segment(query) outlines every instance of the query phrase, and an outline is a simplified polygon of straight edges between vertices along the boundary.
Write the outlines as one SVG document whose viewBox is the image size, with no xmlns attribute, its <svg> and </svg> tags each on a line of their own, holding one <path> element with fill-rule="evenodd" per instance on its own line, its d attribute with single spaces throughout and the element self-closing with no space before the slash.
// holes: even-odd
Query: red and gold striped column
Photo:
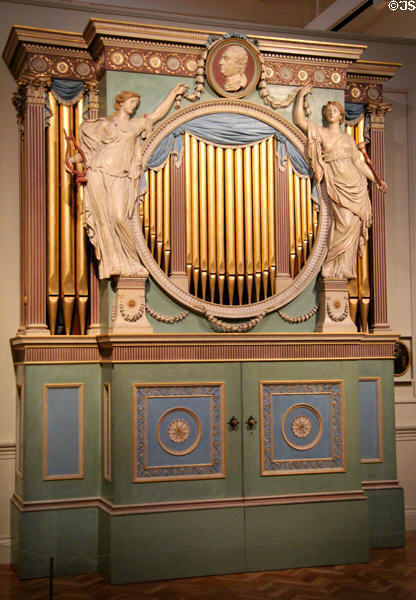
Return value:
<svg viewBox="0 0 416 600">
<path fill-rule="evenodd" d="M 386 269 L 385 228 L 385 215 L 384 194 L 378 190 L 376 185 L 371 182 L 372 210 L 373 214 L 372 237 L 372 275 L 373 303 L 371 331 L 385 330 L 389 328 L 387 316 L 387 292 Z M 370 115 L 371 131 L 371 159 L 375 169 L 383 181 L 384 179 L 384 128 L 385 116 L 391 109 L 391 103 L 369 103 L 367 109 Z"/>
<path fill-rule="evenodd" d="M 90 287 L 89 291 L 90 317 L 90 321 L 87 334 L 91 335 L 95 335 L 101 331 L 100 322 L 99 286 L 98 271 L 98 267 L 94 252 L 90 247 L 91 252 L 90 267 Z M 88 92 L 89 97 L 88 101 L 89 111 L 89 118 L 94 119 L 98 118 L 98 82 L 85 83 L 85 87 Z"/>
<path fill-rule="evenodd" d="M 21 330 L 27 335 L 41 335 L 50 334 L 46 322 L 46 197 L 45 174 L 45 115 L 44 117 L 46 83 L 42 80 L 33 78 L 24 82 L 26 94 L 26 106 L 23 123 L 22 167 L 21 206 L 21 231 L 22 241 L 21 264 L 22 281 L 21 298 L 22 307 L 21 314 L 22 319 Z"/>
</svg>

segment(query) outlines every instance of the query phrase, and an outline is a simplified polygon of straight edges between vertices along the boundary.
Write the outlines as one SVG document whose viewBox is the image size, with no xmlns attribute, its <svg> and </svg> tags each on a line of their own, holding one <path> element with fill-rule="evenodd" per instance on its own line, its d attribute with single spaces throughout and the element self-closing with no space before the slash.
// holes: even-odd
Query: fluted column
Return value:
<svg viewBox="0 0 416 600">
<path fill-rule="evenodd" d="M 26 335 L 46 335 L 50 334 L 46 321 L 46 218 L 45 153 L 45 116 L 44 111 L 47 80 L 39 78 L 28 78 L 20 82 L 18 91 L 12 100 L 17 110 L 21 136 L 21 184 L 20 188 L 21 224 L 20 230 L 21 242 L 21 289 L 20 300 L 21 304 L 19 333 Z"/>
<path fill-rule="evenodd" d="M 91 255 L 90 266 L 90 288 L 89 292 L 90 308 L 90 323 L 87 331 L 88 335 L 95 335 L 99 333 L 101 329 L 100 324 L 100 313 L 99 290 L 98 268 L 94 253 L 94 249 L 90 246 Z M 85 83 L 85 86 L 88 91 L 88 97 L 89 119 L 98 119 L 98 82 Z"/>
<path fill-rule="evenodd" d="M 386 263 L 385 224 L 385 196 L 373 182 L 371 185 L 372 210 L 373 214 L 372 237 L 372 280 L 373 300 L 371 332 L 389 329 L 387 314 L 387 296 Z M 371 128 L 371 159 L 375 169 L 383 181 L 384 179 L 384 130 L 385 116 L 391 109 L 391 104 L 385 103 L 369 103 L 367 109 L 370 116 Z"/>
</svg>

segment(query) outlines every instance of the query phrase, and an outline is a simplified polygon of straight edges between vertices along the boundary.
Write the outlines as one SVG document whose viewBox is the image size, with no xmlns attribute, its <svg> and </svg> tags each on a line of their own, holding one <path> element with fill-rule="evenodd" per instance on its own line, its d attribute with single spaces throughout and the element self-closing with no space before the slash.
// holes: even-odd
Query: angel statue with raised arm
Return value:
<svg viewBox="0 0 416 600">
<path fill-rule="evenodd" d="M 94 247 L 99 266 L 99 279 L 115 276 L 133 277 L 143 275 L 145 270 L 138 257 L 132 225 L 134 210 L 139 194 L 139 177 L 141 169 L 141 141 L 149 136 L 155 123 L 167 115 L 176 97 L 184 94 L 187 85 L 178 84 L 169 93 L 160 105 L 150 114 L 132 118 L 140 103 L 140 95 L 132 91 L 123 91 L 115 97 L 114 111 L 109 117 L 83 121 L 80 130 L 80 147 L 87 161 L 87 181 L 84 197 L 84 223 L 90 240 Z"/>
<path fill-rule="evenodd" d="M 345 112 L 343 107 L 339 102 L 329 101 L 322 110 L 327 126 L 323 127 L 306 118 L 304 112 L 304 99 L 312 90 L 312 85 L 307 85 L 299 90 L 294 109 L 294 122 L 307 136 L 309 158 L 318 184 L 324 178 L 328 195 L 331 201 L 332 215 L 328 241 L 328 252 L 322 268 L 322 277 L 356 279 L 357 251 L 361 253 L 368 238 L 368 231 L 372 222 L 372 215 L 367 180 L 373 181 L 384 193 L 387 187 L 368 166 L 362 158 L 353 138 L 341 130 L 340 125 L 344 122 Z"/>
</svg>

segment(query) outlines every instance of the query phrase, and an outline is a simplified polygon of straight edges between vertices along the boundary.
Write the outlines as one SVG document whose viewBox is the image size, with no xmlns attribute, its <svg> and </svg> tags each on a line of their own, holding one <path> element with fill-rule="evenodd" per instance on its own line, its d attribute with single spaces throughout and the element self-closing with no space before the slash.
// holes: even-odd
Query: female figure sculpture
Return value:
<svg viewBox="0 0 416 600">
<path fill-rule="evenodd" d="M 141 139 L 148 137 L 154 124 L 166 115 L 176 97 L 185 92 L 186 86 L 178 83 L 171 91 L 162 103 L 150 114 L 132 118 L 140 102 L 140 95 L 135 92 L 125 91 L 117 95 L 114 106 L 115 110 L 109 117 L 83 122 L 80 129 L 80 146 L 84 153 L 87 161 L 87 182 L 84 199 L 84 223 L 91 242 L 94 246 L 99 265 L 99 275 L 100 279 L 118 275 L 134 277 L 145 274 L 137 253 L 131 221 L 139 192 L 138 186 L 141 167 Z"/>
<path fill-rule="evenodd" d="M 357 251 L 362 251 L 367 240 L 372 218 L 370 201 L 367 186 L 367 179 L 377 184 L 380 189 L 385 192 L 387 188 L 385 183 L 378 184 L 373 173 L 363 160 L 352 137 L 341 131 L 340 124 L 344 121 L 345 111 L 340 103 L 333 101 L 328 102 L 323 108 L 323 114 L 328 124 L 327 128 L 319 126 L 313 121 L 305 118 L 303 104 L 305 96 L 311 92 L 313 86 L 307 85 L 299 91 L 294 108 L 294 122 L 308 137 L 308 152 L 317 183 L 325 178 L 326 187 L 332 208 L 332 218 L 328 241 L 328 252 L 322 268 L 322 277 L 352 279 L 356 278 Z"/>
</svg>

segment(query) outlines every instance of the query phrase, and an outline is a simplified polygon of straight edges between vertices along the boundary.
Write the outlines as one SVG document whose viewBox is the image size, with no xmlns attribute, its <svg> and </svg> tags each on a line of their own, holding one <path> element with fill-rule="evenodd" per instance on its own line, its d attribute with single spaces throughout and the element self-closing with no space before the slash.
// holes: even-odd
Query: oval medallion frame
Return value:
<svg viewBox="0 0 416 600">
<path fill-rule="evenodd" d="M 210 50 L 206 62 L 206 76 L 209 84 L 214 91 L 220 96 L 232 98 L 242 98 L 250 94 L 256 87 L 259 81 L 261 74 L 261 63 L 259 53 L 255 46 L 247 40 L 238 37 L 222 39 L 215 43 Z M 246 64 L 243 71 L 227 76 L 222 72 L 222 68 L 231 68 L 227 64 L 221 65 L 224 60 L 234 61 L 232 55 L 224 59 L 224 55 L 228 52 L 233 52 L 233 48 L 238 47 L 246 58 Z M 227 89 L 227 85 L 233 87 L 233 83 L 236 85 L 243 84 L 235 90 L 231 89 Z M 234 70 L 238 68 L 238 64 L 234 63 Z"/>
<path fill-rule="evenodd" d="M 231 319 L 245 319 L 272 312 L 295 299 L 317 275 L 325 257 L 327 249 L 327 240 L 330 222 L 329 205 L 325 187 L 317 185 L 320 198 L 320 218 L 316 240 L 311 253 L 302 269 L 285 290 L 260 302 L 239 306 L 233 306 L 211 303 L 196 297 L 180 288 L 161 270 L 148 248 L 141 229 L 137 202 L 133 224 L 138 253 L 143 263 L 158 286 L 175 301 L 201 315 L 211 315 Z M 302 132 L 283 117 L 267 108 L 244 100 L 221 99 L 213 101 L 201 102 L 176 112 L 162 122 L 143 145 L 142 154 L 142 177 L 147 163 L 154 151 L 163 139 L 177 127 L 196 117 L 217 113 L 234 113 L 246 115 L 259 119 L 283 133 L 303 155 L 306 139 Z"/>
</svg>

